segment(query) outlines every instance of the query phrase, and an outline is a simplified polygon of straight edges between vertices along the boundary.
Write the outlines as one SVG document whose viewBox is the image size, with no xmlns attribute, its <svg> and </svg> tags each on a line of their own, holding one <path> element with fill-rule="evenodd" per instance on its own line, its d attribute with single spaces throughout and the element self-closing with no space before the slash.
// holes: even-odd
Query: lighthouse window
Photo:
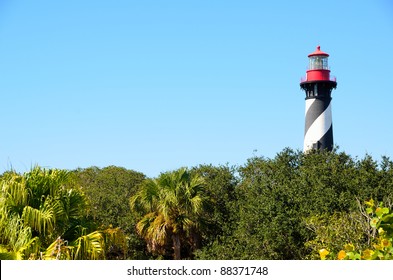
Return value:
<svg viewBox="0 0 393 280">
<path fill-rule="evenodd" d="M 328 58 L 327 57 L 323 57 L 322 60 L 322 65 L 323 69 L 329 70 L 328 69 Z"/>
<path fill-rule="evenodd" d="M 310 70 L 323 69 L 328 70 L 328 57 L 322 56 L 311 56 L 309 62 L 309 68 Z"/>
</svg>

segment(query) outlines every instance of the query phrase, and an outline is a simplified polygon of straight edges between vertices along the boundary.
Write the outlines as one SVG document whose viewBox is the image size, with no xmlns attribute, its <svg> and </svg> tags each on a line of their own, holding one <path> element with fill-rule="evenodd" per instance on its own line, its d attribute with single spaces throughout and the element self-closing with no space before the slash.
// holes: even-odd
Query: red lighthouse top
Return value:
<svg viewBox="0 0 393 280">
<path fill-rule="evenodd" d="M 316 51 L 315 51 L 312 53 L 308 55 L 308 57 L 317 56 L 323 56 L 327 57 L 330 55 L 326 53 L 321 51 L 320 48 L 320 47 L 318 44 Z"/>
<path fill-rule="evenodd" d="M 320 46 L 317 46 L 317 49 L 312 53 L 308 55 L 309 59 L 309 65 L 308 69 L 306 73 L 306 77 L 301 80 L 302 83 L 306 82 L 321 81 L 331 81 L 335 82 L 335 78 L 331 79 L 330 76 L 330 70 L 328 64 L 328 60 L 329 54 L 325 53 L 326 52 L 321 51 Z"/>
</svg>

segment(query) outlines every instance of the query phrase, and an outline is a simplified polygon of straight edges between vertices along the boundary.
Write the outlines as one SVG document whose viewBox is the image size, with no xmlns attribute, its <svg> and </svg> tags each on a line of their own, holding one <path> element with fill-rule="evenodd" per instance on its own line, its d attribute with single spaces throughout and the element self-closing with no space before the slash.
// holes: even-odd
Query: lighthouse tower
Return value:
<svg viewBox="0 0 393 280">
<path fill-rule="evenodd" d="M 330 151 L 333 149 L 333 129 L 332 125 L 331 96 L 332 89 L 336 89 L 337 83 L 335 77 L 330 77 L 330 72 L 328 64 L 328 54 L 320 50 L 320 45 L 314 52 L 308 55 L 309 59 L 309 66 L 305 77 L 301 79 L 300 87 L 306 92 L 305 121 L 304 152 L 313 149 L 323 150 L 326 149 Z"/>
</svg>

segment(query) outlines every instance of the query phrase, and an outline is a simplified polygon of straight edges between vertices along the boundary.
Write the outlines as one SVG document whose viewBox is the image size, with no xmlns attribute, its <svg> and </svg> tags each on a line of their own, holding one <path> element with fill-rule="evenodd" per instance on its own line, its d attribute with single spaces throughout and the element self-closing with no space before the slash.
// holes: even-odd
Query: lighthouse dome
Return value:
<svg viewBox="0 0 393 280">
<path fill-rule="evenodd" d="M 308 57 L 317 56 L 322 56 L 327 57 L 330 55 L 320 50 L 320 46 L 318 45 L 316 49 L 313 53 L 309 54 Z"/>
</svg>

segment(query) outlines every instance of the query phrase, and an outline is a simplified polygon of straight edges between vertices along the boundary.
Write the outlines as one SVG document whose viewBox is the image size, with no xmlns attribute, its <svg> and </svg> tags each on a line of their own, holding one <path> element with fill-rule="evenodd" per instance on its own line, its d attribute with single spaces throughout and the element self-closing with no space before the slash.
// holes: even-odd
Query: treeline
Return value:
<svg viewBox="0 0 393 280">
<path fill-rule="evenodd" d="M 393 162 L 385 156 L 378 161 L 367 155 L 359 160 L 339 151 L 303 153 L 286 148 L 273 158 L 252 157 L 241 167 L 203 165 L 162 173 L 156 178 L 148 178 L 142 173 L 113 166 L 102 168 L 93 167 L 69 171 L 36 167 L 24 174 L 8 171 L 1 175 L 0 220 L 0 259 L 279 259 L 364 258 L 366 252 L 370 258 L 388 258 L 393 255 L 391 241 L 393 194 Z"/>
</svg>

